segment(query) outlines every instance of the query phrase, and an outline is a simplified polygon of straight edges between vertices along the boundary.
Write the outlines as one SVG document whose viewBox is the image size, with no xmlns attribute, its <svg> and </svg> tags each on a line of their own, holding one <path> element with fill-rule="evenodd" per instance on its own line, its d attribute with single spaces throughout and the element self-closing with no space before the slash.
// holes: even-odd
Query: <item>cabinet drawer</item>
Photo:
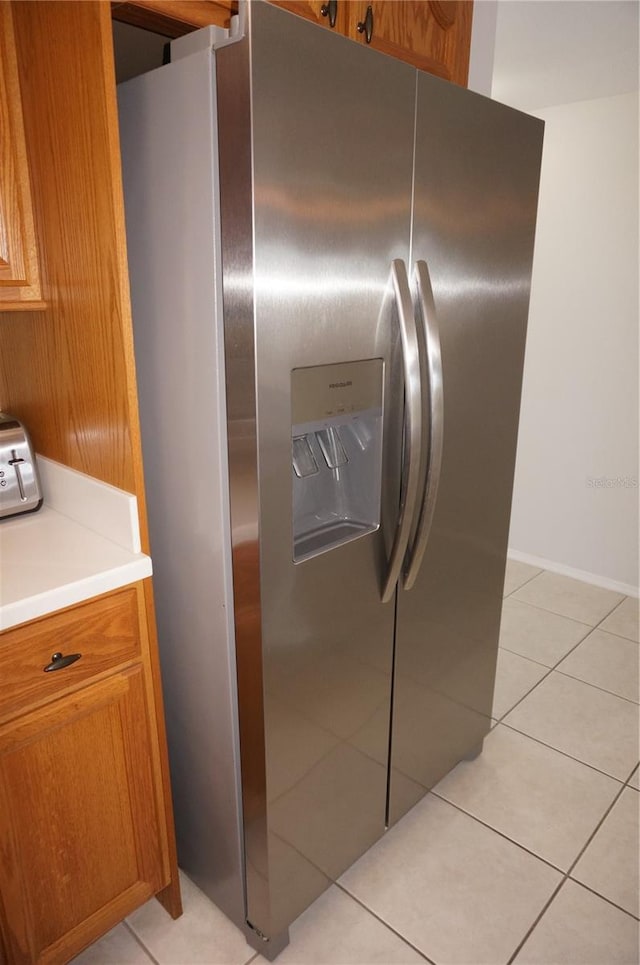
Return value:
<svg viewBox="0 0 640 965">
<path fill-rule="evenodd" d="M 137 592 L 134 585 L 103 597 L 97 598 L 66 611 L 0 634 L 0 717 L 29 704 L 43 701 L 98 674 L 136 658 L 140 653 Z M 80 658 L 60 669 L 45 672 L 44 668 L 51 664 L 53 655 L 59 653 L 63 655 L 81 654 Z"/>
</svg>

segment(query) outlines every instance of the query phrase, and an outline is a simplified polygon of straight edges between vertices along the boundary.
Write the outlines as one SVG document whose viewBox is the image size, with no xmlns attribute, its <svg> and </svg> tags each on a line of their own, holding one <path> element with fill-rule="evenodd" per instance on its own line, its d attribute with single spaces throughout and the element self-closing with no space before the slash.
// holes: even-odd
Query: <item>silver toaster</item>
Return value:
<svg viewBox="0 0 640 965">
<path fill-rule="evenodd" d="M 19 514 L 38 511 L 43 501 L 35 457 L 28 435 L 23 425 L 15 418 L 5 413 L 0 412 L 0 519 Z"/>
</svg>

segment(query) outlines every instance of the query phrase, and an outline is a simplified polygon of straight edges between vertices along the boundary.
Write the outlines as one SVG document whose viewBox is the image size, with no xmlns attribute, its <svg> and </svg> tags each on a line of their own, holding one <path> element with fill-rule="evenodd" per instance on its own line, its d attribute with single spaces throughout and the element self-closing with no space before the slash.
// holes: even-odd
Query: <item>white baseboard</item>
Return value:
<svg viewBox="0 0 640 965">
<path fill-rule="evenodd" d="M 627 596 L 638 598 L 639 594 L 639 587 L 609 579 L 605 577 L 565 565 L 560 563 L 524 553 L 513 549 L 509 549 L 507 555 L 509 559 L 527 564 L 607 589 L 621 593 Z"/>
</svg>

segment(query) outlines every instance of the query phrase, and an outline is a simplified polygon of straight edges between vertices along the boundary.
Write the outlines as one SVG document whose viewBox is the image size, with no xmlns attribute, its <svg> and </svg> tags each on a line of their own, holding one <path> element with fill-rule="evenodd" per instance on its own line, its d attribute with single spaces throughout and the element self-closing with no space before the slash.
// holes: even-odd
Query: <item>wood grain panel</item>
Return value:
<svg viewBox="0 0 640 965">
<path fill-rule="evenodd" d="M 11 4 L 0 3 L 0 275 L 0 310 L 43 308 L 31 197 L 31 191 L 25 142 L 20 89 L 14 39 Z"/>
<path fill-rule="evenodd" d="M 148 648 L 143 650 L 143 657 L 147 670 L 146 679 L 150 720 L 158 739 L 158 745 L 153 747 L 157 762 L 157 766 L 161 781 L 160 793 L 167 825 L 165 851 L 162 858 L 166 869 L 165 880 L 169 883 L 156 896 L 167 912 L 174 919 L 179 917 L 183 912 L 178 870 L 177 848 L 175 832 L 173 804 L 168 759 L 168 749 L 160 664 L 157 640 L 157 630 L 152 579 L 148 578 L 138 585 L 146 619 L 141 626 L 143 639 L 148 640 Z"/>
<path fill-rule="evenodd" d="M 95 2 L 30 2 L 13 3 L 18 62 L 24 109 L 26 141 L 31 162 L 34 205 L 39 247 L 42 255 L 43 293 L 49 307 L 44 312 L 5 313 L 0 328 L 0 406 L 24 420 L 39 453 L 143 497 L 123 222 L 115 201 L 120 179 L 109 5 Z"/>
<path fill-rule="evenodd" d="M 334 30 L 339 33 L 346 34 L 348 20 L 347 11 L 349 4 L 344 0 L 338 0 L 335 27 L 331 28 L 328 16 L 322 16 L 321 9 L 324 4 L 324 0 L 268 0 L 273 4 L 312 21 L 320 25 Z"/>
<path fill-rule="evenodd" d="M 111 6 L 113 18 L 160 34 L 172 38 L 178 37 L 201 27 L 212 25 L 228 28 L 231 16 L 237 12 L 237 2 L 233 0 L 135 0 L 135 2 L 112 2 Z"/>
<path fill-rule="evenodd" d="M 41 703 L 64 692 L 82 685 L 89 679 L 140 657 L 140 635 L 138 621 L 138 601 L 136 587 L 132 586 L 125 589 L 5 632 L 0 635 L 0 660 L 3 684 L 0 694 L 0 718 L 15 713 L 30 703 Z M 83 654 L 78 661 L 61 670 L 45 673 L 43 669 L 49 662 L 54 652 Z"/>
<path fill-rule="evenodd" d="M 15 3 L 18 63 L 28 123 L 27 146 L 33 164 L 36 226 L 43 255 L 44 286 L 51 296 L 46 312 L 7 313 L 0 323 L 0 406 L 25 420 L 39 452 L 137 495 L 143 551 L 149 552 L 131 322 L 110 10 L 108 2 L 29 2 Z M 159 898 L 174 918 L 181 913 L 181 907 L 155 627 L 152 581 L 137 586 L 148 721 L 154 738 L 145 752 L 158 778 L 156 803 L 161 820 L 162 874 L 158 877 Z M 76 950 L 100 935 L 147 897 L 138 883 L 72 931 Z M 61 947 L 50 946 L 51 962 L 67 959 L 63 937 Z"/>
<path fill-rule="evenodd" d="M 7 934 L 10 961 L 65 961 L 91 939 L 97 921 L 103 930 L 161 887 L 158 818 L 155 809 L 142 669 L 138 667 L 103 681 L 0 728 L 0 851 L 11 859 L 0 866 L 4 912 L 10 924 Z"/>
<path fill-rule="evenodd" d="M 362 43 L 366 42 L 363 34 L 357 31 L 357 23 L 364 20 L 368 5 L 372 7 L 374 22 L 372 48 L 407 61 L 419 68 L 466 87 L 467 83 L 473 9 L 472 0 L 376 0 L 351 0 L 349 7 L 348 36 Z"/>
</svg>

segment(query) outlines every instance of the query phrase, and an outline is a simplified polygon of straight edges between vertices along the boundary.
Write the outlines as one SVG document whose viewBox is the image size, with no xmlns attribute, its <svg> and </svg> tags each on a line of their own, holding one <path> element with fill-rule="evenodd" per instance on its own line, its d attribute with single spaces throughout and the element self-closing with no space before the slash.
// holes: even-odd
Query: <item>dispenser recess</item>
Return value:
<svg viewBox="0 0 640 965">
<path fill-rule="evenodd" d="M 378 529 L 380 522 L 383 390 L 384 363 L 380 358 L 294 369 L 291 373 L 292 423 L 293 561 L 301 562 Z"/>
</svg>

